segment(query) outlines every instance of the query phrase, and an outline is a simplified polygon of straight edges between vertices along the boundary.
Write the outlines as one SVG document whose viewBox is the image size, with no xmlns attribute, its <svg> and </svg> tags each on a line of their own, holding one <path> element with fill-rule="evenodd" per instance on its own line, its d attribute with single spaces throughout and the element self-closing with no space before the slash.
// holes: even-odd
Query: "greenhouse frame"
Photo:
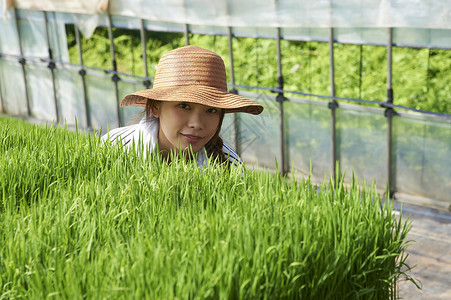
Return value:
<svg viewBox="0 0 451 300">
<path fill-rule="evenodd" d="M 0 6 L 3 12 L 0 23 L 0 113 L 46 121 L 65 122 L 70 125 L 102 131 L 129 123 L 143 109 L 118 107 L 122 97 L 132 92 L 152 86 L 153 79 L 148 70 L 145 47 L 148 32 L 155 31 L 182 33 L 190 45 L 190 34 L 204 34 L 228 37 L 229 85 L 230 91 L 243 95 L 263 105 L 265 109 L 261 116 L 227 115 L 224 121 L 222 137 L 236 148 L 248 167 L 255 167 L 279 171 L 284 174 L 310 174 L 318 183 L 326 176 L 340 174 L 346 171 L 345 181 L 350 182 L 352 176 L 356 176 L 361 184 L 374 182 L 381 192 L 387 191 L 398 199 L 451 210 L 451 113 L 434 113 L 397 105 L 393 96 L 392 73 L 392 46 L 439 49 L 451 49 L 451 8 L 448 1 L 371 0 L 351 0 L 291 1 L 287 0 L 239 1 L 235 0 L 203 1 L 180 0 L 168 1 L 149 0 L 56 1 L 16 1 L 5 1 Z M 387 50 L 387 99 L 383 102 L 370 99 L 342 98 L 335 95 L 335 74 L 334 47 L 336 43 L 385 46 Z M 283 83 L 287 73 L 282 62 L 283 50 L 280 45 L 282 40 L 326 42 L 329 46 L 330 95 L 315 95 L 302 90 L 286 90 Z M 234 39 L 238 37 L 264 38 L 276 40 L 277 87 L 265 87 L 236 84 L 234 77 Z M 117 70 L 113 37 L 113 28 L 140 30 L 145 76 L 122 73 Z M 89 38 L 98 26 L 108 29 L 110 43 L 111 69 L 99 69 L 84 65 L 81 37 Z M 66 24 L 74 25 L 80 64 L 74 64 L 69 61 Z"/>
</svg>

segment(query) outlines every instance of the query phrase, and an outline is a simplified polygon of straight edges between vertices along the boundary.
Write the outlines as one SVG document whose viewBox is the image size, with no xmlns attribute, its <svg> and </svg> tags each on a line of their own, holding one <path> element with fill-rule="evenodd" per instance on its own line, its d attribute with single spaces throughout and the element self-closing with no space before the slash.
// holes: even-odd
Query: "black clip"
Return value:
<svg viewBox="0 0 451 300">
<path fill-rule="evenodd" d="M 148 79 L 143 81 L 144 86 L 148 89 L 150 87 L 151 83 L 152 82 Z"/>
<path fill-rule="evenodd" d="M 387 107 L 384 112 L 384 116 L 387 117 L 393 117 L 399 115 L 393 108 L 389 107 Z"/>
<path fill-rule="evenodd" d="M 285 97 L 283 93 L 279 93 L 276 98 L 276 101 L 279 102 L 283 102 L 288 100 L 289 99 Z"/>
<path fill-rule="evenodd" d="M 80 76 L 84 77 L 86 74 L 86 70 L 82 69 L 80 69 L 78 73 L 79 73 Z"/>
<path fill-rule="evenodd" d="M 115 73 L 112 77 L 113 82 L 118 83 L 116 82 L 120 81 L 120 77 L 116 74 Z"/>
<path fill-rule="evenodd" d="M 50 61 L 47 67 L 52 70 L 53 70 L 57 67 L 56 66 L 55 62 L 51 61 Z"/>
<path fill-rule="evenodd" d="M 26 61 L 26 59 L 25 58 L 21 58 L 20 60 L 19 58 L 19 63 L 23 65 L 25 65 Z"/>
<path fill-rule="evenodd" d="M 339 105 L 337 101 L 334 100 L 328 103 L 328 108 L 331 109 L 335 109 L 339 107 Z"/>
</svg>

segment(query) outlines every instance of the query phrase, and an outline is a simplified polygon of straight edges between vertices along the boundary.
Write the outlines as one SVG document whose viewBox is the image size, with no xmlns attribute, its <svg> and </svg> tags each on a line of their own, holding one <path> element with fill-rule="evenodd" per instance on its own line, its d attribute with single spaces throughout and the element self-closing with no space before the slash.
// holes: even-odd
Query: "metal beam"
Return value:
<svg viewBox="0 0 451 300">
<path fill-rule="evenodd" d="M 50 43 L 50 41 L 48 29 L 48 19 L 47 12 L 43 10 L 44 17 L 46 41 L 48 49 L 49 61 L 48 68 L 49 68 L 51 72 L 52 82 L 53 94 L 55 110 L 57 123 L 59 123 L 61 120 L 59 112 L 58 100 L 56 88 L 55 77 L 55 71 L 56 65 L 53 59 L 53 55 Z"/>
<path fill-rule="evenodd" d="M 283 103 L 287 100 L 283 93 L 284 83 L 282 71 L 282 64 L 281 57 L 282 59 L 281 50 L 280 44 L 281 40 L 280 28 L 277 28 L 277 61 L 278 83 L 278 87 L 279 91 L 276 99 L 279 103 L 280 123 L 280 139 L 281 163 L 280 170 L 282 175 L 288 174 L 288 155 L 287 142 L 285 138 L 285 129 L 284 110 Z"/>
<path fill-rule="evenodd" d="M 6 106 L 3 99 L 3 92 L 1 83 L 2 83 L 0 79 L 0 110 L 1 108 L 0 113 L 4 114 L 6 109 Z M 1 60 L 1 56 L 0 54 L 0 58 Z"/>
<path fill-rule="evenodd" d="M 337 164 L 339 165 L 339 159 L 337 155 L 336 134 L 336 109 L 338 108 L 338 104 L 335 99 L 335 89 L 334 54 L 334 29 L 330 27 L 329 34 L 329 55 L 330 61 L 329 65 L 330 77 L 330 92 L 331 100 L 329 103 L 329 107 L 331 110 L 331 143 L 332 169 L 332 173 L 336 181 L 337 179 Z"/>
<path fill-rule="evenodd" d="M 124 125 L 123 124 L 123 119 L 120 108 L 120 99 L 119 92 L 118 83 L 120 79 L 118 75 L 117 74 L 117 63 L 115 57 L 115 51 L 113 34 L 112 27 L 111 16 L 108 12 L 107 18 L 108 22 L 108 32 L 110 43 L 110 52 L 112 61 L 113 73 L 112 79 L 115 85 L 115 93 L 117 105 L 116 104 L 117 112 L 117 117 L 119 125 L 120 126 Z"/>
<path fill-rule="evenodd" d="M 18 40 L 20 55 L 19 63 L 21 64 L 22 68 L 23 79 L 25 92 L 27 109 L 27 116 L 31 116 L 30 98 L 29 97 L 27 80 L 25 67 L 26 61 L 23 55 L 23 49 L 21 39 L 21 35 L 18 17 L 17 14 L 17 9 L 18 8 L 14 7 L 14 15 Z"/>
<path fill-rule="evenodd" d="M 187 24 L 185 24 L 184 32 L 185 38 L 185 45 L 189 45 L 190 44 L 189 37 L 189 25 Z"/>
<path fill-rule="evenodd" d="M 86 78 L 86 72 L 84 68 L 82 50 L 81 40 L 80 37 L 80 33 L 77 25 L 74 26 L 75 32 L 76 42 L 78 51 L 80 67 L 79 73 L 82 78 L 83 95 L 85 112 L 86 122 L 87 127 L 90 128 L 92 127 L 91 115 L 90 110 L 89 100 L 87 91 Z"/>
<path fill-rule="evenodd" d="M 145 28 L 143 19 L 141 19 L 140 30 L 140 34 L 142 49 L 143 61 L 144 71 L 146 79 L 143 83 L 147 90 L 148 88 L 149 90 L 151 83 L 149 79 L 148 68 L 147 59 L 146 44 L 147 40 Z"/>
<path fill-rule="evenodd" d="M 234 68 L 233 47 L 233 36 L 231 27 L 228 27 L 228 42 L 230 61 L 230 76 L 231 80 L 232 88 L 230 92 L 236 94 L 238 94 L 238 92 L 235 88 L 235 77 Z M 241 149 L 240 130 L 240 126 L 239 115 L 235 113 L 234 115 L 233 113 L 234 135 L 235 150 L 238 155 L 241 155 Z"/>
<path fill-rule="evenodd" d="M 387 119 L 387 173 L 388 189 L 389 195 L 386 196 L 393 199 L 396 188 L 396 184 L 395 180 L 396 176 L 396 166 L 393 160 L 393 148 L 392 125 L 392 121 L 393 117 L 397 114 L 393 108 L 389 107 L 385 109 L 385 115 Z M 393 32 L 392 28 L 388 28 L 387 54 L 387 103 L 393 104 L 392 72 L 392 52 L 393 36 Z"/>
</svg>

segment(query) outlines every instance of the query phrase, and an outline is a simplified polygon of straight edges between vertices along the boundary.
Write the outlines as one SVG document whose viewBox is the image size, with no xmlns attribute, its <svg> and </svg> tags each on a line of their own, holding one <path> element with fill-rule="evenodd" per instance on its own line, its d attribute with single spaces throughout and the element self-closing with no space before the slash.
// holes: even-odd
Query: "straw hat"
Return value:
<svg viewBox="0 0 451 300">
<path fill-rule="evenodd" d="M 140 91 L 125 96 L 120 105 L 121 106 L 146 106 L 147 100 L 172 101 L 176 101 L 191 102 L 224 109 L 226 113 L 235 112 L 244 112 L 259 115 L 263 110 L 262 106 L 244 97 L 228 92 L 227 87 L 225 66 L 221 57 L 215 53 L 205 49 L 195 46 L 186 46 L 168 52 L 162 56 L 158 64 L 153 86 L 153 88 Z"/>
</svg>

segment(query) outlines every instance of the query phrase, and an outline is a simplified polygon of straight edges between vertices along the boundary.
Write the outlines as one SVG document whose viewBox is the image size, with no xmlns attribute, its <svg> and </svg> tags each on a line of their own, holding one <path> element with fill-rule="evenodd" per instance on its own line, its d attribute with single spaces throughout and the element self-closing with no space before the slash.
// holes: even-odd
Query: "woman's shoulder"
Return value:
<svg viewBox="0 0 451 300">
<path fill-rule="evenodd" d="M 223 146 L 222 150 L 225 155 L 230 161 L 236 165 L 241 164 L 242 164 L 242 160 L 241 159 L 234 149 L 224 141 L 223 142 Z"/>
<path fill-rule="evenodd" d="M 135 124 L 133 125 L 116 128 L 109 131 L 100 138 L 104 141 L 116 142 L 118 141 L 122 142 L 123 145 L 127 145 L 132 140 L 134 135 L 137 131 L 139 126 L 139 124 Z"/>
</svg>

